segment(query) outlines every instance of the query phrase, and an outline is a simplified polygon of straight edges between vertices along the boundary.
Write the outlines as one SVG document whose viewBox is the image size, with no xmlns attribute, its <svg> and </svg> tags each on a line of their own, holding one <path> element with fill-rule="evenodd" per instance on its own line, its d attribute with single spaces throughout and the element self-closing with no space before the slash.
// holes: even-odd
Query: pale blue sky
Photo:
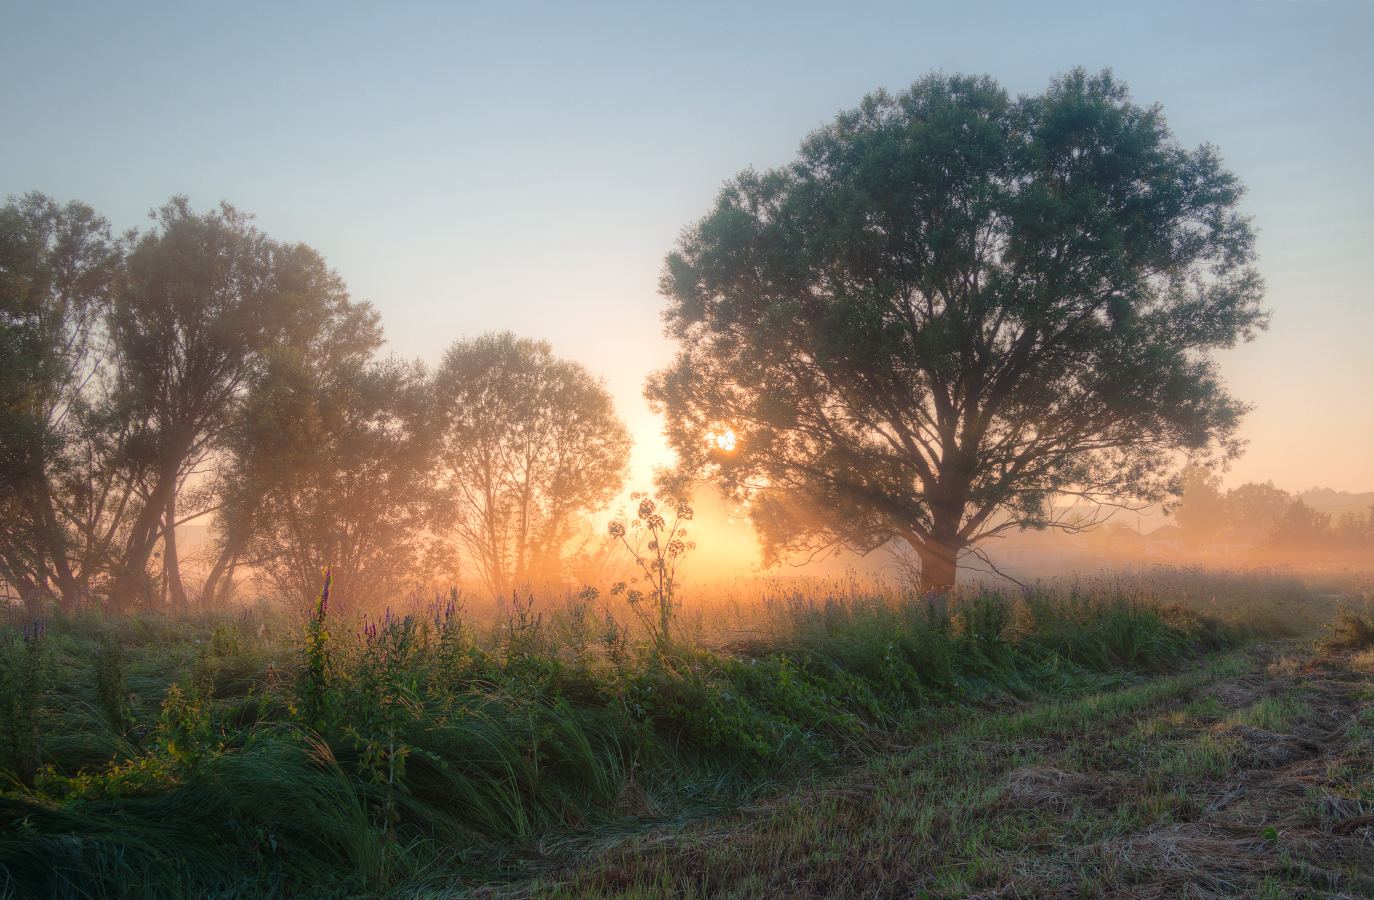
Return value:
<svg viewBox="0 0 1374 900">
<path fill-rule="evenodd" d="M 879 86 L 900 89 L 931 70 L 991 74 L 1012 92 L 1040 92 L 1053 75 L 1077 65 L 1114 68 L 1140 103 L 1160 102 L 1182 143 L 1214 142 L 1251 191 L 1244 208 L 1256 218 L 1274 328 L 1223 359 L 1233 392 L 1258 406 L 1244 427 L 1252 445 L 1226 481 L 1273 479 L 1290 491 L 1316 484 L 1374 490 L 1374 189 L 1374 5 L 1364 2 L 805 4 L 578 5 L 114 4 L 9 3 L 0 10 L 0 195 L 33 190 L 90 203 L 120 227 L 143 226 L 147 209 L 183 192 L 201 209 L 228 198 L 275 238 L 306 242 L 324 253 L 358 295 L 380 308 L 393 352 L 433 362 L 456 337 L 504 328 L 541 338 L 605 376 L 641 442 L 638 481 L 664 452 L 638 391 L 645 373 L 671 358 L 659 328 L 658 272 L 680 229 L 707 211 L 721 183 L 748 165 L 763 168 L 788 162 L 802 137 Z"/>
</svg>

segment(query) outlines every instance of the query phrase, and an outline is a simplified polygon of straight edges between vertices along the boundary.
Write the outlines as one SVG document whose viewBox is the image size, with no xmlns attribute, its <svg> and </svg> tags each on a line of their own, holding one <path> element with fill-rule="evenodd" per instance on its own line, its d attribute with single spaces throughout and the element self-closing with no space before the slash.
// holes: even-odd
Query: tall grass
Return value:
<svg viewBox="0 0 1374 900">
<path fill-rule="evenodd" d="M 1336 608 L 1335 596 L 1313 588 L 1306 577 L 1289 568 L 1256 568 L 1235 570 L 1160 565 L 1129 571 L 1104 571 L 1094 574 L 1076 574 L 1037 581 L 1035 592 L 1060 599 L 1075 596 L 1126 598 L 1163 608 L 1182 608 L 1204 618 L 1224 622 L 1230 629 L 1249 637 L 1293 636 L 1314 632 L 1331 620 Z"/>
<path fill-rule="evenodd" d="M 1352 587 L 1342 596 L 1336 620 L 1330 627 L 1332 632 L 1325 640 L 1327 648 L 1335 651 L 1364 650 L 1374 646 L 1374 577 L 1365 576 L 1357 579 Z"/>
<path fill-rule="evenodd" d="M 1241 639 L 1236 627 L 1142 588 L 1081 582 L 1008 595 L 980 588 L 932 597 L 852 585 L 763 589 L 748 613 L 749 629 L 718 626 L 713 640 L 660 646 L 584 593 L 542 607 L 515 597 L 490 627 L 469 619 L 456 594 L 374 616 L 330 612 L 325 597 L 300 621 L 261 607 L 234 615 L 170 618 L 146 614 L 107 620 L 94 613 L 51 619 L 40 646 L 10 634 L 0 703 L 31 703 L 31 715 L 7 718 L 5 740 L 32 751 L 5 751 L 9 785 L 0 796 L 0 896 L 160 897 L 381 891 L 431 877 L 480 879 L 512 867 L 546 835 L 741 799 L 771 784 L 842 764 L 894 739 L 925 711 L 1002 698 L 1054 695 L 1097 686 Z"/>
</svg>

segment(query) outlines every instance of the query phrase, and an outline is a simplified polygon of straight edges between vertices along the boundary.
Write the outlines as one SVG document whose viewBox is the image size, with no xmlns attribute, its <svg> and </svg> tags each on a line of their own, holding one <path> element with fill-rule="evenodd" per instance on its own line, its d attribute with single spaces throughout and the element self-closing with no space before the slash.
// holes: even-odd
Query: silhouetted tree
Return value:
<svg viewBox="0 0 1374 900">
<path fill-rule="evenodd" d="M 117 606 L 128 603 L 144 589 L 148 562 L 159 539 L 165 548 L 164 565 L 174 600 L 185 601 L 176 556 L 177 499 L 180 486 L 214 448 L 228 426 L 249 378 L 269 350 L 284 347 L 308 348 L 326 340 L 371 351 L 380 341 L 376 314 L 368 304 L 351 302 L 341 280 L 309 246 L 278 243 L 251 226 L 249 217 L 225 203 L 216 212 L 195 215 L 185 199 L 178 196 L 155 214 L 157 227 L 142 236 L 129 255 L 110 318 L 110 337 L 118 365 L 111 415 L 131 430 L 123 454 L 137 474 L 140 504 L 129 522 L 110 595 Z"/>
<path fill-rule="evenodd" d="M 233 456 L 225 480 L 226 507 L 216 522 L 226 544 L 237 543 L 238 556 L 266 575 L 284 598 L 305 602 L 318 593 L 323 569 L 332 565 L 331 597 L 336 604 L 379 602 L 400 595 L 421 580 L 421 550 L 436 441 L 427 429 L 428 390 L 423 369 L 397 360 L 369 363 L 351 356 L 314 366 L 301 353 L 278 353 L 257 377 L 226 439 Z"/>
<path fill-rule="evenodd" d="M 1282 516 L 1275 521 L 1267 536 L 1268 545 L 1290 550 L 1313 552 L 1331 540 L 1331 515 L 1309 507 L 1300 499 L 1293 499 Z"/>
<path fill-rule="evenodd" d="M 1347 551 L 1374 553 L 1374 506 L 1366 512 L 1348 511 L 1342 514 L 1333 527 L 1333 538 L 1340 549 Z"/>
<path fill-rule="evenodd" d="M 65 606 L 74 603 L 104 558 L 88 559 L 80 554 L 75 566 L 70 554 L 77 539 L 67 521 L 82 493 L 65 497 L 60 486 L 65 476 L 80 475 L 81 452 L 75 449 L 86 429 L 83 389 L 100 366 L 99 323 L 109 305 L 114 277 L 121 259 L 121 243 L 112 238 L 108 223 L 83 204 L 73 202 L 63 206 L 36 192 L 0 207 L 0 577 L 30 596 L 54 588 Z"/>
<path fill-rule="evenodd" d="M 1270 483 L 1247 483 L 1226 491 L 1225 503 L 1228 520 L 1233 527 L 1253 527 L 1263 533 L 1269 531 L 1277 520 L 1286 513 L 1292 499 L 1288 493 Z"/>
<path fill-rule="evenodd" d="M 456 342 L 446 353 L 435 378 L 437 413 L 444 425 L 441 470 L 445 491 L 443 526 L 451 531 L 485 586 L 496 595 L 560 575 L 561 554 L 581 515 L 604 507 L 625 482 L 632 440 L 602 382 L 577 363 L 553 357 L 550 345 L 504 332 Z"/>
<path fill-rule="evenodd" d="M 1181 502 L 1173 512 L 1188 544 L 1194 548 L 1207 544 L 1223 534 L 1231 525 L 1226 499 L 1220 489 L 1221 478 L 1200 466 L 1187 465 L 1181 473 Z"/>
<path fill-rule="evenodd" d="M 674 365 L 651 376 L 645 390 L 687 477 L 709 479 L 750 508 L 767 560 L 844 545 L 863 553 L 894 540 L 907 540 L 920 557 L 925 588 L 950 586 L 960 552 L 1003 528 L 1048 525 L 1050 495 L 1160 500 L 1178 486 L 1170 467 L 1177 454 L 1238 453 L 1233 433 L 1246 407 L 1225 393 L 1210 355 L 1265 325 L 1248 221 L 1235 210 L 1244 190 L 1209 145 L 1190 152 L 1176 144 L 1158 107 L 1140 108 L 1112 76 L 1074 70 L 1040 95 L 1011 99 L 991 78 L 929 76 L 896 96 L 879 91 L 806 139 L 795 163 L 764 173 L 746 170 L 723 188 L 714 209 L 684 235 L 663 273 L 667 333 L 683 345 Z M 732 428 L 730 448 L 707 438 Z"/>
</svg>

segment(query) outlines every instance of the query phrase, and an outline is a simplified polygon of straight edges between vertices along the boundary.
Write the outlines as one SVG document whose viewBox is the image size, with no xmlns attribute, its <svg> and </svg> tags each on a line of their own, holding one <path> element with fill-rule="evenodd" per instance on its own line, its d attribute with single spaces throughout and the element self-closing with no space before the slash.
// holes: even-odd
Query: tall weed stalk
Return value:
<svg viewBox="0 0 1374 900">
<path fill-rule="evenodd" d="M 18 630 L 6 629 L 0 633 L 0 773 L 24 786 L 32 786 L 41 760 L 41 741 L 45 703 L 49 689 L 50 661 L 47 649 L 47 621 L 40 620 L 22 625 Z"/>
<path fill-rule="evenodd" d="M 302 651 L 303 659 L 303 671 L 298 683 L 301 696 L 304 718 L 308 725 L 320 733 L 327 730 L 330 723 L 330 688 L 331 650 L 328 626 L 329 596 L 332 579 L 332 567 L 326 569 L 324 584 L 307 620 Z"/>
</svg>

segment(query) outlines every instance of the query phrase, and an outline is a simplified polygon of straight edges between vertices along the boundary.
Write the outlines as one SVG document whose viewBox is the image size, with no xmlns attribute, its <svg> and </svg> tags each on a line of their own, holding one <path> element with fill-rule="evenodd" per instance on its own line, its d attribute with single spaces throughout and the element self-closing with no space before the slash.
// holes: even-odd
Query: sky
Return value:
<svg viewBox="0 0 1374 900">
<path fill-rule="evenodd" d="M 931 71 L 990 74 L 1012 93 L 1038 93 L 1072 66 L 1114 70 L 1141 104 L 1159 103 L 1182 144 L 1213 143 L 1249 190 L 1242 209 L 1254 219 L 1273 326 L 1251 343 L 1219 356 L 1229 389 L 1254 407 L 1241 429 L 1249 448 L 1226 475 L 1226 484 L 1270 480 L 1292 492 L 1318 484 L 1351 491 L 1374 490 L 1374 178 L 1374 3 L 1313 2 L 610 4 L 10 3 L 0 14 L 0 196 L 35 190 L 92 205 L 120 229 L 147 226 L 147 210 L 183 193 L 201 210 L 228 199 L 275 239 L 310 244 L 382 315 L 391 353 L 435 363 L 453 340 L 497 329 L 539 338 L 604 378 L 637 439 L 634 482 L 647 487 L 652 464 L 668 461 L 657 423 L 640 396 L 644 375 L 670 361 L 674 346 L 661 335 L 659 273 L 680 232 L 709 210 L 722 183 L 747 167 L 769 168 L 789 163 L 803 137 L 881 86 L 898 91 Z"/>
</svg>

